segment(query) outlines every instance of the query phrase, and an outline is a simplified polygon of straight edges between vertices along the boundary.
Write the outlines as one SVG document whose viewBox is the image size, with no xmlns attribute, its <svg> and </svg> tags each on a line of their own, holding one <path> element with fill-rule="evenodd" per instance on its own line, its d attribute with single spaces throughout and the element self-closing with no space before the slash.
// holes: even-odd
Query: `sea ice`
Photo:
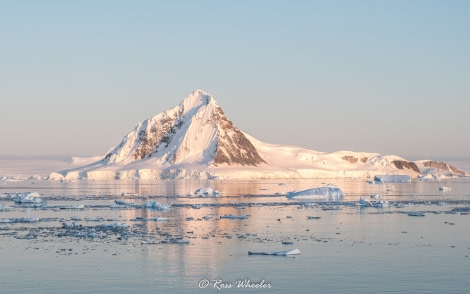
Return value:
<svg viewBox="0 0 470 294">
<path fill-rule="evenodd" d="M 307 190 L 287 192 L 287 198 L 291 199 L 295 198 L 296 199 L 319 200 L 330 201 L 342 201 L 344 198 L 344 194 L 341 189 L 333 185 L 327 185 L 327 186 L 308 189 Z"/>
</svg>

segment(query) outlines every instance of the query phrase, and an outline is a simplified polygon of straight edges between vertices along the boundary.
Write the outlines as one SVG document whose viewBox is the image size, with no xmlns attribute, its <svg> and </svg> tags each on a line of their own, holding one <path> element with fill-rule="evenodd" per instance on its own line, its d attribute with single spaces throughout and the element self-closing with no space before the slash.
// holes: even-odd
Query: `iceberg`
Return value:
<svg viewBox="0 0 470 294">
<path fill-rule="evenodd" d="M 374 182 L 378 184 L 389 183 L 404 183 L 411 182 L 411 177 L 407 175 L 376 175 L 374 178 Z"/>
<path fill-rule="evenodd" d="M 333 185 L 327 185 L 327 186 L 308 189 L 307 190 L 287 192 L 287 198 L 292 199 L 320 200 L 327 201 L 341 201 L 344 199 L 344 195 L 343 191 L 339 188 Z"/>
</svg>

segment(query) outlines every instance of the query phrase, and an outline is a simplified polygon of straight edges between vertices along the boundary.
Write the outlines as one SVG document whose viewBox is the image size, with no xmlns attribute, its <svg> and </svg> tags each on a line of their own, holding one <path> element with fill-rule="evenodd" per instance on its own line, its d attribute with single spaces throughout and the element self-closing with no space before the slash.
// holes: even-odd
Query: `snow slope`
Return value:
<svg viewBox="0 0 470 294">
<path fill-rule="evenodd" d="M 185 178 L 221 178 L 236 179 L 259 178 L 370 178 L 378 174 L 404 174 L 413 177 L 421 176 L 421 171 L 415 163 L 393 155 L 384 156 L 376 153 L 341 151 L 330 153 L 319 152 L 298 147 L 269 144 L 259 141 L 238 129 L 225 115 L 221 108 L 211 95 L 201 90 L 195 90 L 177 106 L 140 123 L 114 148 L 103 158 L 92 163 L 50 174 L 50 179 L 136 179 Z"/>
</svg>

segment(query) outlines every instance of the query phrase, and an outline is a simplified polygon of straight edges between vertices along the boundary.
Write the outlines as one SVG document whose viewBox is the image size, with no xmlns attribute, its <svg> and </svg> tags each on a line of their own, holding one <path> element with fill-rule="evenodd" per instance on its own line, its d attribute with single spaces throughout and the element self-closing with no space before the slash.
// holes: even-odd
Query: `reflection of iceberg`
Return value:
<svg viewBox="0 0 470 294">
<path fill-rule="evenodd" d="M 293 255 L 297 255 L 301 253 L 299 249 L 292 249 L 290 250 L 281 251 L 273 252 L 266 252 L 262 251 L 260 252 L 252 251 L 248 251 L 248 255 L 267 255 L 284 256 Z"/>
<path fill-rule="evenodd" d="M 299 199 L 321 200 L 326 201 L 342 201 L 344 198 L 344 194 L 341 189 L 333 185 L 326 185 L 328 186 L 313 188 L 301 191 L 293 191 L 287 193 L 287 198 L 292 199 L 292 198 Z"/>
<path fill-rule="evenodd" d="M 21 204 L 37 204 L 42 202 L 42 199 L 39 198 L 40 195 L 36 192 L 29 192 L 21 195 L 16 199 L 15 200 L 16 203 Z"/>
<path fill-rule="evenodd" d="M 411 177 L 407 175 L 376 175 L 374 178 L 375 183 L 383 184 L 384 183 L 404 183 L 411 182 Z"/>
</svg>

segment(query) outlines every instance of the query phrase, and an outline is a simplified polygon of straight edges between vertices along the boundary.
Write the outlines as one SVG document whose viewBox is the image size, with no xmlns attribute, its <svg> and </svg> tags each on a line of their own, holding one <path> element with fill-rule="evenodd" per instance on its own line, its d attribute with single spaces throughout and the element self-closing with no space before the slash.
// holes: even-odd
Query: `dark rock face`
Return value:
<svg viewBox="0 0 470 294">
<path fill-rule="evenodd" d="M 237 128 L 233 124 L 225 115 L 221 108 L 217 106 L 214 116 L 215 123 L 219 125 L 218 132 L 218 140 L 215 158 L 213 164 L 215 165 L 219 164 L 238 165 L 249 165 L 256 166 L 263 163 L 266 163 L 259 154 L 256 149 L 244 134 Z"/>
<path fill-rule="evenodd" d="M 343 156 L 342 159 L 346 161 L 348 161 L 353 164 L 358 162 L 359 160 L 359 158 L 355 157 L 356 156 L 346 155 L 348 156 Z M 368 157 L 362 157 L 360 160 L 362 163 L 366 163 L 368 159 Z"/>
<path fill-rule="evenodd" d="M 452 172 L 458 174 L 465 175 L 465 172 L 456 168 L 456 167 L 449 165 L 443 162 L 429 161 L 425 162 L 424 161 L 424 166 L 427 167 L 437 168 L 438 169 Z"/>
<path fill-rule="evenodd" d="M 342 159 L 346 161 L 349 161 L 350 163 L 354 163 L 353 164 L 358 162 L 358 158 L 353 156 L 343 156 Z"/>
<path fill-rule="evenodd" d="M 401 169 L 410 169 L 418 173 L 421 173 L 417 165 L 413 162 L 406 161 L 400 160 L 396 160 L 392 161 L 392 163 L 396 168 Z"/>
<path fill-rule="evenodd" d="M 164 117 L 159 123 L 152 126 L 150 130 L 144 130 L 139 133 L 139 137 L 140 143 L 137 147 L 134 155 L 134 159 L 141 159 L 151 154 L 157 149 L 160 144 L 168 144 L 171 140 L 171 135 L 174 134 L 177 127 L 175 124 L 176 118 Z"/>
</svg>

